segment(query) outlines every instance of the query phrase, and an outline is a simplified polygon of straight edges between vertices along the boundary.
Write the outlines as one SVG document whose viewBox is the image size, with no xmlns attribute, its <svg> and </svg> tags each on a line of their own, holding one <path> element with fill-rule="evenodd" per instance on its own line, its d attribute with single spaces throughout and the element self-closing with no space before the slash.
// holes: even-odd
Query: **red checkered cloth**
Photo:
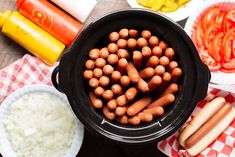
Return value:
<svg viewBox="0 0 235 157">
<path fill-rule="evenodd" d="M 235 119 L 226 130 L 218 137 L 216 141 L 209 145 L 210 146 L 197 156 L 198 157 L 235 157 Z M 179 130 L 177 132 L 168 138 L 158 143 L 157 147 L 160 150 L 164 153 L 169 156 L 174 157 L 188 156 L 187 152 L 180 146 L 177 140 L 179 134 Z M 213 88 L 210 88 L 207 96 L 205 99 L 198 103 L 191 116 L 188 121 L 196 115 L 205 105 L 207 101 L 212 99 L 217 96 L 221 96 L 225 98 L 227 102 L 230 102 L 235 108 L 235 94 L 217 89 Z"/>
<path fill-rule="evenodd" d="M 24 86 L 34 84 L 41 84 L 52 85 L 51 80 L 51 73 L 54 68 L 55 67 L 50 67 L 46 65 L 38 59 L 28 54 L 27 53 L 24 57 L 12 64 L 6 68 L 0 71 L 0 105 L 4 99 L 11 93 L 16 90 Z"/>
</svg>

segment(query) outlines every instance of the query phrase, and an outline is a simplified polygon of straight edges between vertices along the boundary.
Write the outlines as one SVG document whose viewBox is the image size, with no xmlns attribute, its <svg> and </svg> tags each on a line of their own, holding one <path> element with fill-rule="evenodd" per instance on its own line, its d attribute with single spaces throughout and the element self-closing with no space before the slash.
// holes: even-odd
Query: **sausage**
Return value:
<svg viewBox="0 0 235 157">
<path fill-rule="evenodd" d="M 147 62 L 146 65 L 146 67 L 151 67 L 155 68 L 159 63 L 159 58 L 156 56 L 151 56 Z"/>
<path fill-rule="evenodd" d="M 103 107 L 103 103 L 101 99 L 99 99 L 91 92 L 89 92 L 89 96 L 91 101 L 91 103 L 93 107 L 99 109 L 97 108 L 102 108 Z"/>
<path fill-rule="evenodd" d="M 131 125 L 136 125 L 140 124 L 141 120 L 140 122 L 140 119 L 136 116 L 133 117 L 128 119 L 128 123 L 133 124 Z"/>
<path fill-rule="evenodd" d="M 127 124 L 128 122 L 128 117 L 125 115 L 121 117 L 117 117 L 116 119 L 118 123 L 119 122 L 121 124 Z"/>
<path fill-rule="evenodd" d="M 137 83 L 137 88 L 144 93 L 148 92 L 149 90 L 148 83 L 141 78 L 140 78 L 138 82 Z"/>
<path fill-rule="evenodd" d="M 155 70 L 155 74 L 161 76 L 165 73 L 165 67 L 161 65 L 157 65 L 159 66 L 156 66 Z"/>
<path fill-rule="evenodd" d="M 148 39 L 151 37 L 151 32 L 148 30 L 143 30 L 141 34 L 143 38 Z"/>
<path fill-rule="evenodd" d="M 159 40 L 158 37 L 154 36 L 151 36 L 149 39 L 149 45 L 152 47 L 154 47 L 158 45 L 159 44 Z"/>
<path fill-rule="evenodd" d="M 105 89 L 103 87 L 99 86 L 96 88 L 95 87 L 94 93 L 97 97 L 102 96 L 105 91 Z"/>
<path fill-rule="evenodd" d="M 180 68 L 177 68 L 173 69 L 173 70 L 171 74 L 172 78 L 172 82 L 177 82 L 178 78 L 181 77 L 183 72 L 182 71 Z"/>
<path fill-rule="evenodd" d="M 110 81 L 110 79 L 106 76 L 102 76 L 99 80 L 99 84 L 104 87 L 108 86 L 108 85 Z"/>
<path fill-rule="evenodd" d="M 123 75 L 120 80 L 121 85 L 124 87 L 128 87 L 130 84 L 130 78 L 128 76 L 124 75 Z"/>
<path fill-rule="evenodd" d="M 171 83 L 162 94 L 162 96 L 169 94 L 175 94 L 177 91 L 178 93 L 179 87 L 176 83 Z"/>
<path fill-rule="evenodd" d="M 127 71 L 127 73 L 129 77 L 131 82 L 136 83 L 138 82 L 140 78 L 139 74 L 137 70 L 133 64 L 134 63 L 128 62 L 128 65 L 126 69 Z"/>
<path fill-rule="evenodd" d="M 95 88 L 99 86 L 99 80 L 95 78 L 91 78 L 89 81 L 89 86 L 93 88 Z"/>
<path fill-rule="evenodd" d="M 112 99 L 114 95 L 112 91 L 111 90 L 107 90 L 102 94 L 104 95 L 102 95 L 105 100 L 111 100 Z"/>
<path fill-rule="evenodd" d="M 148 45 L 148 43 L 146 39 L 141 37 L 142 38 L 138 38 L 137 43 L 138 47 L 142 48 L 143 47 Z"/>
<path fill-rule="evenodd" d="M 158 106 L 156 107 L 155 107 L 143 110 L 144 113 L 148 113 L 152 115 L 154 117 L 158 116 L 162 116 L 164 114 L 164 110 L 163 107 Z"/>
<path fill-rule="evenodd" d="M 108 100 L 107 105 L 108 109 L 111 111 L 115 110 L 117 106 L 117 103 L 115 99 L 113 99 L 109 101 Z"/>
<path fill-rule="evenodd" d="M 114 70 L 114 68 L 110 65 L 108 64 L 104 66 L 103 69 L 103 73 L 106 75 L 111 75 Z"/>
<path fill-rule="evenodd" d="M 129 29 L 128 33 L 131 38 L 137 38 L 138 36 L 138 31 L 134 29 Z"/>
<path fill-rule="evenodd" d="M 162 90 L 163 92 L 168 85 L 171 80 L 171 78 L 172 78 L 170 73 L 166 72 L 165 72 L 162 77 L 162 83 L 160 87 L 158 89 L 158 93 L 162 93 Z"/>
<path fill-rule="evenodd" d="M 120 30 L 119 33 L 120 38 L 124 39 L 128 37 L 128 29 L 126 28 L 124 28 Z"/>
<path fill-rule="evenodd" d="M 170 61 L 169 60 L 166 56 L 162 56 L 159 60 L 160 65 L 164 66 L 164 67 L 168 66 Z"/>
<path fill-rule="evenodd" d="M 152 115 L 148 113 L 140 112 L 137 116 L 140 120 L 142 122 L 151 122 L 153 119 L 153 115 Z"/>
<path fill-rule="evenodd" d="M 136 39 L 132 38 L 129 38 L 127 41 L 127 47 L 131 49 L 132 49 L 136 48 L 137 44 L 137 43 Z"/>
<path fill-rule="evenodd" d="M 118 47 L 117 44 L 113 43 L 110 43 L 107 48 L 109 52 L 109 53 L 114 54 L 118 51 Z"/>
<path fill-rule="evenodd" d="M 112 75 L 111 73 L 111 78 L 113 82 L 115 82 L 119 81 L 121 77 L 121 73 L 118 71 L 113 71 Z"/>
<path fill-rule="evenodd" d="M 145 60 L 147 60 L 151 57 L 152 53 L 151 49 L 149 48 L 151 47 L 145 46 L 142 48 L 142 54 Z"/>
<path fill-rule="evenodd" d="M 127 62 L 126 58 L 123 58 L 119 59 L 117 66 L 117 69 L 116 67 L 117 71 L 118 71 L 122 74 L 126 72 L 126 68 L 128 64 L 128 60 Z"/>
<path fill-rule="evenodd" d="M 155 70 L 153 68 L 149 67 L 147 68 L 146 68 L 140 71 L 139 73 L 140 77 L 144 79 L 148 79 L 154 76 L 155 72 Z"/>
<path fill-rule="evenodd" d="M 86 69 L 89 70 L 93 70 L 95 66 L 95 62 L 92 60 L 87 60 L 85 64 Z"/>
<path fill-rule="evenodd" d="M 145 96 L 147 97 L 144 97 L 138 100 L 130 106 L 128 107 L 127 111 L 127 115 L 131 116 L 135 116 L 137 114 L 145 108 L 151 103 L 152 99 L 153 98 L 149 96 Z"/>
<path fill-rule="evenodd" d="M 103 68 L 106 64 L 106 60 L 102 58 L 97 58 L 95 61 L 95 66 L 98 68 Z"/>
<path fill-rule="evenodd" d="M 204 125 L 199 128 L 195 133 L 186 140 L 185 144 L 186 148 L 191 148 L 193 146 L 199 141 L 203 138 L 203 136 L 207 134 L 208 132 L 208 130 L 212 130 L 213 127 L 219 122 L 228 114 L 231 109 L 232 111 L 232 105 L 229 103 L 227 103 L 221 107 L 208 121 L 204 123 Z"/>
<path fill-rule="evenodd" d="M 92 78 L 93 77 L 93 73 L 92 70 L 85 70 L 83 74 L 85 79 L 89 79 L 88 80 Z"/>
<path fill-rule="evenodd" d="M 164 50 L 168 47 L 168 44 L 164 41 L 162 41 L 164 40 L 160 41 L 159 46 L 160 47 Z"/>
<path fill-rule="evenodd" d="M 129 54 L 127 50 L 125 49 L 119 49 L 117 52 L 118 57 L 121 58 L 127 58 L 125 59 L 129 58 Z"/>
<path fill-rule="evenodd" d="M 98 79 L 101 77 L 102 77 L 103 73 L 102 69 L 98 68 L 95 68 L 93 71 L 93 76 Z"/>
<path fill-rule="evenodd" d="M 119 33 L 115 32 L 113 32 L 109 34 L 109 40 L 110 42 L 114 42 L 118 40 L 119 38 Z"/>
<path fill-rule="evenodd" d="M 155 56 L 160 57 L 158 58 L 162 57 L 162 53 L 163 51 L 161 47 L 159 46 L 155 46 L 152 50 L 152 54 Z"/>
<path fill-rule="evenodd" d="M 89 55 L 90 59 L 95 60 L 98 58 L 99 58 L 99 52 L 100 54 L 99 49 L 95 48 L 96 49 L 92 49 L 89 53 Z"/>
<path fill-rule="evenodd" d="M 108 58 L 109 54 L 108 49 L 105 47 L 101 49 L 99 55 L 100 57 L 104 59 Z"/>
<path fill-rule="evenodd" d="M 117 97 L 116 101 L 118 106 L 122 107 L 126 105 L 127 103 L 127 101 L 125 95 L 124 94 L 122 95 L 118 97 Z"/>
<path fill-rule="evenodd" d="M 118 84 L 115 84 L 111 86 L 111 88 L 112 92 L 116 95 L 121 95 L 123 90 L 122 91 L 122 87 Z"/>
<path fill-rule="evenodd" d="M 174 49 L 173 49 L 169 47 L 169 49 L 168 47 L 165 51 L 165 56 L 170 60 L 172 60 L 175 54 L 175 53 Z"/>
<path fill-rule="evenodd" d="M 169 64 L 168 69 L 169 67 L 169 69 L 170 74 L 173 70 L 174 69 L 178 67 L 178 63 L 175 61 L 171 61 Z"/>
<path fill-rule="evenodd" d="M 127 110 L 127 107 L 117 107 L 115 110 L 115 114 L 118 116 L 124 116 Z"/>
<path fill-rule="evenodd" d="M 112 65 L 119 63 L 118 62 L 118 56 L 115 54 L 110 54 L 107 59 L 108 63 Z"/>
<path fill-rule="evenodd" d="M 114 120 L 116 116 L 113 112 L 109 111 L 109 110 L 105 105 L 102 110 L 103 113 L 105 117 L 109 120 Z"/>
<path fill-rule="evenodd" d="M 128 102 L 129 100 L 129 102 L 133 100 L 136 96 L 138 91 L 137 90 L 135 87 L 130 87 L 125 93 L 125 95 Z"/>
<path fill-rule="evenodd" d="M 127 44 L 127 41 L 124 39 L 119 39 L 117 42 L 118 49 L 119 47 L 121 49 L 126 48 Z"/>
<path fill-rule="evenodd" d="M 141 52 L 139 51 L 133 51 L 133 62 L 136 68 L 140 68 L 143 64 L 143 56 Z"/>
<path fill-rule="evenodd" d="M 156 75 L 152 77 L 151 80 L 148 81 L 149 92 L 153 91 L 154 90 L 160 85 L 161 85 L 162 81 L 162 78 L 160 76 Z"/>
<path fill-rule="evenodd" d="M 158 106 L 163 107 L 169 104 L 174 102 L 175 100 L 175 96 L 172 94 L 169 94 L 165 95 L 156 100 L 149 105 L 148 106 L 147 108 L 149 109 L 150 108 L 157 107 Z"/>
</svg>

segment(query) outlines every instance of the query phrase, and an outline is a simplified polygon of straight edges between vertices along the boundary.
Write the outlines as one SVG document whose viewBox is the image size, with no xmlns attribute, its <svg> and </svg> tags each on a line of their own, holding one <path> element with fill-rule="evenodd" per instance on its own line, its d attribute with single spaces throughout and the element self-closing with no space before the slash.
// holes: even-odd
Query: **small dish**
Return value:
<svg viewBox="0 0 235 157">
<path fill-rule="evenodd" d="M 192 14 L 194 14 L 193 9 L 193 8 L 201 6 L 201 3 L 205 0 L 191 0 L 186 4 L 184 4 L 186 5 L 179 8 L 179 9 L 173 12 L 167 13 L 159 12 L 162 13 L 164 15 L 177 22 L 178 21 L 180 21 L 187 18 L 188 17 Z M 139 5 L 137 1 L 135 0 L 127 0 L 127 1 L 132 8 L 144 8 L 146 7 L 142 7 L 144 6 Z M 150 9 L 148 8 L 146 8 L 146 9 Z"/>
<path fill-rule="evenodd" d="M 70 106 L 67 99 L 65 95 L 59 92 L 54 88 L 50 86 L 42 85 L 29 85 L 31 86 L 26 86 L 18 90 L 17 90 L 7 97 L 3 102 L 0 107 L 0 151 L 2 156 L 5 157 L 17 157 L 17 155 L 13 150 L 9 141 L 6 134 L 4 124 L 3 126 L 3 121 L 7 118 L 9 107 L 10 109 L 11 104 L 24 95 L 27 94 L 35 92 L 45 92 L 56 96 L 59 98 L 64 102 L 70 107 Z M 66 152 L 64 157 L 75 157 L 79 151 L 81 147 L 84 135 L 84 128 L 80 121 L 74 116 L 76 120 L 76 130 L 72 144 L 70 148 Z"/>
</svg>

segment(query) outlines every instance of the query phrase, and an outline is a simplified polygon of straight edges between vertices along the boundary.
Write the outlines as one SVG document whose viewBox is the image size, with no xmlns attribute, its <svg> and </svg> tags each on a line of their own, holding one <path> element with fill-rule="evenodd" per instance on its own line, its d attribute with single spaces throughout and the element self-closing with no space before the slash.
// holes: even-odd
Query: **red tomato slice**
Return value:
<svg viewBox="0 0 235 157">
<path fill-rule="evenodd" d="M 235 39 L 234 37 L 232 47 L 233 56 L 235 59 Z"/>
<path fill-rule="evenodd" d="M 230 69 L 235 69 L 235 58 L 233 58 L 233 60 L 232 58 L 230 62 L 222 63 L 222 67 L 225 69 L 232 70 Z"/>
<path fill-rule="evenodd" d="M 235 32 L 234 29 L 232 29 L 227 32 L 226 33 L 223 39 L 223 43 L 222 41 L 223 48 L 222 51 L 223 57 L 225 61 L 225 62 L 229 62 L 231 60 L 232 48 L 232 44 Z"/>
<path fill-rule="evenodd" d="M 214 37 L 219 31 L 220 30 L 220 26 L 216 24 L 212 25 L 206 30 L 204 37 L 204 45 L 207 49 L 208 48 L 208 44 L 209 45 L 211 41 Z"/>
<path fill-rule="evenodd" d="M 196 45 L 200 47 L 203 46 L 203 39 L 202 41 L 203 37 L 203 31 L 201 25 L 201 23 L 199 23 L 197 27 L 196 25 L 195 31 L 193 36 L 194 40 L 194 41 L 196 44 Z"/>
<path fill-rule="evenodd" d="M 203 52 L 199 54 L 202 61 L 209 67 L 210 71 L 216 71 L 220 69 L 221 67 L 220 63 L 215 62 L 215 60 L 204 51 L 205 52 Z"/>
<path fill-rule="evenodd" d="M 220 71 L 226 73 L 235 73 L 235 69 L 230 69 L 230 70 L 222 68 L 221 67 Z"/>
<path fill-rule="evenodd" d="M 235 10 L 230 10 L 232 11 L 227 12 L 223 20 L 222 26 L 224 31 L 228 31 L 233 27 L 235 26 L 234 22 L 235 24 Z"/>
<path fill-rule="evenodd" d="M 220 9 L 217 5 L 216 7 L 213 7 L 208 10 L 204 15 L 202 18 L 202 27 L 204 32 L 206 32 L 207 28 L 213 24 L 215 19 L 220 13 Z"/>
<path fill-rule="evenodd" d="M 225 12 L 220 11 L 222 12 L 216 17 L 215 22 L 216 24 L 222 26 L 224 17 L 225 17 Z"/>
<path fill-rule="evenodd" d="M 212 39 L 211 46 L 212 52 L 212 56 L 215 60 L 215 61 L 219 62 L 221 59 L 220 53 L 222 49 L 222 47 L 223 33 L 221 32 L 217 34 L 216 34 L 214 38 Z"/>
<path fill-rule="evenodd" d="M 235 22 L 235 10 L 231 10 L 227 13 L 226 18 L 233 22 Z"/>
</svg>

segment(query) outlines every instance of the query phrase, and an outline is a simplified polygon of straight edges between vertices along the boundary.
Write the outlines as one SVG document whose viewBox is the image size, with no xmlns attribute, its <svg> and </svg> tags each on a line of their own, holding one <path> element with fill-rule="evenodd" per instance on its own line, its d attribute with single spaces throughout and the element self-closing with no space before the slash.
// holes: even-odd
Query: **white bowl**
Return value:
<svg viewBox="0 0 235 157">
<path fill-rule="evenodd" d="M 194 13 L 193 10 L 193 8 L 201 6 L 201 3 L 205 0 L 190 0 L 186 5 L 181 7 L 177 10 L 173 12 L 167 13 L 160 12 L 163 14 L 173 20 L 177 22 L 178 21 L 180 21 L 188 17 L 192 14 Z M 138 4 L 139 3 L 135 0 L 127 0 L 127 1 L 132 8 L 144 8 L 149 9 L 147 8 L 142 6 Z"/>
<path fill-rule="evenodd" d="M 189 17 L 185 25 L 185 27 L 184 29 L 189 36 L 191 37 L 194 30 L 193 31 L 193 27 L 194 23 L 198 21 L 203 11 L 210 7 L 217 5 L 219 5 L 227 8 L 234 7 L 230 5 L 232 4 L 231 3 L 235 4 L 235 1 L 233 0 L 209 0 L 205 2 L 204 2 L 202 6 L 198 7 L 195 7 L 193 10 L 194 14 Z M 211 83 L 228 85 L 235 84 L 235 73 L 226 73 L 218 71 L 219 72 L 211 72 L 211 79 L 210 81 Z"/>
<path fill-rule="evenodd" d="M 9 107 L 10 109 L 11 104 L 24 95 L 27 94 L 35 92 L 46 92 L 50 94 L 56 95 L 58 97 L 63 101 L 70 107 L 69 103 L 66 96 L 63 94 L 59 92 L 54 88 L 50 86 L 42 85 L 29 85 L 31 86 L 26 86 L 22 88 L 17 90 L 8 96 L 3 102 L 0 107 L 0 154 L 4 157 L 17 157 L 16 153 L 13 150 L 10 143 L 7 138 L 5 130 L 5 128 L 3 125 L 3 121 L 7 118 Z M 76 120 L 76 130 L 74 138 L 71 146 L 67 151 L 65 155 L 65 157 L 75 157 L 78 153 L 81 147 L 84 135 L 84 127 L 81 123 L 76 117 L 75 114 L 74 116 Z"/>
</svg>

